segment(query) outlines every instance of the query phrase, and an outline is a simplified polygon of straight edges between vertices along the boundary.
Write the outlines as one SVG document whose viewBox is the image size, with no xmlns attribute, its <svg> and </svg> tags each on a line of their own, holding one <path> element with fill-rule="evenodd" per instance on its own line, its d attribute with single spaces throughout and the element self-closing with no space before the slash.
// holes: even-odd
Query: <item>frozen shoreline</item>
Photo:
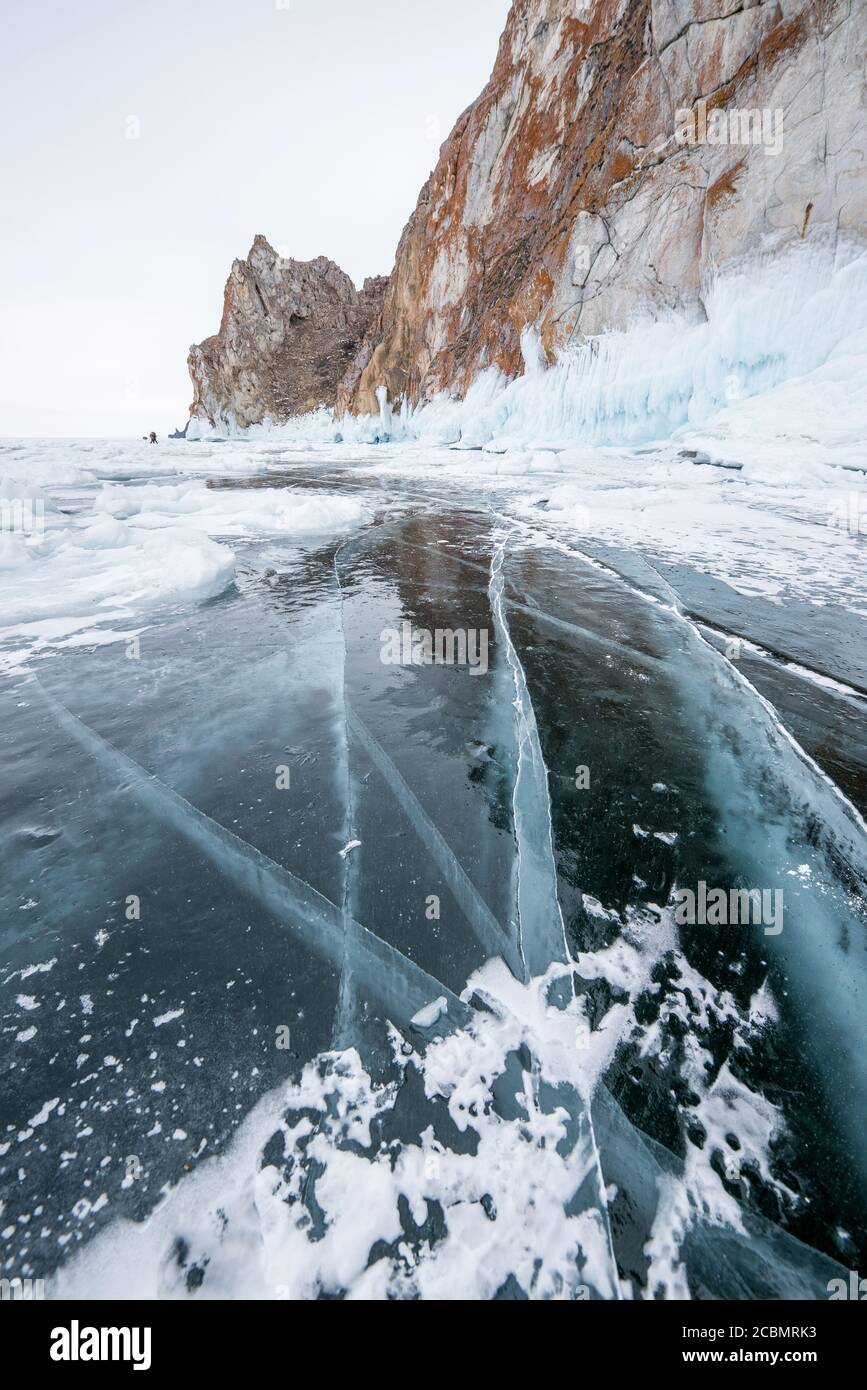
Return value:
<svg viewBox="0 0 867 1390">
<path fill-rule="evenodd" d="M 278 442 L 301 448 L 325 448 L 328 444 L 401 442 L 504 454 L 592 446 L 633 447 L 673 439 L 729 464 L 761 461 L 785 471 L 818 462 L 864 468 L 863 445 L 867 429 L 867 252 L 860 244 L 829 244 L 820 240 L 733 266 L 705 287 L 690 316 L 638 317 L 628 331 L 605 333 L 559 351 L 553 364 L 547 366 L 536 333 L 528 328 L 523 337 L 524 373 L 511 381 L 494 366 L 480 373 L 462 401 L 443 394 L 415 409 L 389 402 L 382 388 L 379 415 L 336 418 L 326 408 L 279 424 L 267 422 L 240 431 L 230 415 L 209 420 L 193 417 L 187 429 L 188 440 L 240 439 Z"/>
<path fill-rule="evenodd" d="M 719 585 L 720 611 L 706 616 L 725 628 L 737 606 L 776 610 L 780 624 L 791 605 L 822 610 L 856 625 L 867 616 L 867 585 L 862 558 L 867 526 L 867 475 L 819 461 L 783 470 L 759 456 L 736 470 L 712 467 L 684 456 L 684 446 L 674 441 L 640 450 L 607 448 L 461 453 L 414 443 L 296 448 L 269 441 L 231 441 L 218 445 L 128 446 L 29 441 L 12 453 L 0 442 L 0 475 L 15 472 L 6 489 L 38 496 L 46 511 L 44 536 L 0 536 L 0 621 L 7 650 L 17 634 L 16 655 L 34 643 L 60 641 L 105 626 L 111 614 L 122 633 L 165 604 L 196 603 L 222 592 L 232 583 L 237 547 L 268 536 L 301 539 L 347 533 L 370 520 L 370 506 L 333 490 L 388 480 L 398 492 L 487 497 L 505 513 L 570 540 L 580 547 L 631 552 L 671 574 L 690 570 Z M 833 643 L 826 654 L 795 648 L 790 656 L 846 684 L 865 685 L 867 672 L 848 666 L 858 651 L 851 649 L 838 666 Z M 30 475 L 54 481 L 35 490 L 26 483 Z M 743 634 L 767 646 L 761 631 Z"/>
<path fill-rule="evenodd" d="M 51 643 L 99 627 L 109 607 L 126 621 L 168 602 L 199 602 L 226 590 L 234 574 L 233 538 L 344 533 L 369 519 L 350 499 L 291 491 L 292 470 L 318 465 L 495 492 L 515 514 L 593 544 L 626 548 L 667 565 L 687 565 L 716 579 L 746 600 L 842 607 L 857 618 L 867 617 L 867 589 L 861 555 L 867 528 L 867 251 L 819 242 L 738 266 L 706 288 L 697 318 L 637 322 L 627 333 L 601 335 L 545 366 L 532 333 L 524 335 L 525 374 L 510 382 L 493 367 L 480 375 L 462 402 L 442 396 L 419 409 L 395 412 L 382 394 L 380 416 L 336 419 L 328 410 L 239 432 L 228 419 L 215 428 L 193 419 L 187 437 L 154 448 L 137 441 L 0 441 L 0 499 L 45 507 L 45 536 L 0 535 L 0 615 L 5 639 Z M 234 481 L 272 474 L 274 486 L 243 493 L 206 488 L 208 478 Z"/>
</svg>

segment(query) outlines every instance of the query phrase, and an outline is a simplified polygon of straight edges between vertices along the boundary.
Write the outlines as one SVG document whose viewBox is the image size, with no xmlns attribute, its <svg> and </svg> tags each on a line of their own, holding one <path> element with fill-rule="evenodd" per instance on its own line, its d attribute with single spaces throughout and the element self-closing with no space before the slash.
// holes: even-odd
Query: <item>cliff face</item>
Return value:
<svg viewBox="0 0 867 1390">
<path fill-rule="evenodd" d="M 307 263 L 281 258 L 263 237 L 257 235 L 247 260 L 235 260 L 226 288 L 220 332 L 191 349 L 188 364 L 195 392 L 190 415 L 204 423 L 220 426 L 232 420 L 242 428 L 268 418 L 277 421 L 336 401 L 337 387 L 381 307 L 388 280 L 382 277 L 366 281 L 360 293 L 346 274 L 324 256 Z"/>
<path fill-rule="evenodd" d="M 521 371 L 520 332 L 535 325 L 550 361 L 555 349 L 610 328 L 623 328 L 639 308 L 703 318 L 702 287 L 716 268 L 800 238 L 864 233 L 867 214 L 864 39 L 867 22 L 863 0 L 515 0 L 491 79 L 483 94 L 460 118 L 404 232 L 382 310 L 340 386 L 338 408 L 374 412 L 376 388 L 385 384 L 391 399 L 425 400 L 444 388 L 462 395 L 478 371 L 495 364 L 511 376 Z"/>
</svg>

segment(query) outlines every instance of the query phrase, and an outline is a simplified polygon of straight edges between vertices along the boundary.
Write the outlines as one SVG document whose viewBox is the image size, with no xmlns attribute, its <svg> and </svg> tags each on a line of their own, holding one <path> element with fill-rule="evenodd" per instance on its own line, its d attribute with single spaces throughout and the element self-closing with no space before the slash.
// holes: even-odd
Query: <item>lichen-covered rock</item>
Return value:
<svg viewBox="0 0 867 1390">
<path fill-rule="evenodd" d="M 716 270 L 800 238 L 863 237 L 867 220 L 865 85 L 865 6 L 862 0 L 514 0 L 490 83 L 451 133 L 402 238 L 383 310 L 340 386 L 339 409 L 376 411 L 376 389 L 385 385 L 392 400 L 424 401 L 443 388 L 462 395 L 480 370 L 494 364 L 511 376 L 521 371 L 521 330 L 536 327 L 549 360 L 558 348 L 611 328 L 624 328 L 638 311 L 703 317 L 702 291 Z"/>
<path fill-rule="evenodd" d="M 226 288 L 220 332 L 191 349 L 188 364 L 196 395 L 191 407 L 191 418 L 218 428 L 244 427 L 268 419 L 278 422 L 296 414 L 335 403 L 337 387 L 381 307 L 387 280 L 382 277 L 368 280 L 360 293 L 342 270 L 324 256 L 306 263 L 280 257 L 263 236 L 256 237 L 247 260 L 235 260 Z"/>
</svg>

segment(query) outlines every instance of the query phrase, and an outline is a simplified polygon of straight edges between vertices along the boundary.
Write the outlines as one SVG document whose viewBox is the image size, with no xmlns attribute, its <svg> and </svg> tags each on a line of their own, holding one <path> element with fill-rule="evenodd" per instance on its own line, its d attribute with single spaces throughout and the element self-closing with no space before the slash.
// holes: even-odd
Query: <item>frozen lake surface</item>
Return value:
<svg viewBox="0 0 867 1390">
<path fill-rule="evenodd" d="M 0 451 L 0 471 L 26 500 L 41 483 L 45 532 L 4 536 L 0 577 L 3 870 L 0 972 L 0 1264 L 5 1277 L 50 1277 L 55 1295 L 269 1298 L 307 1297 L 826 1298 L 828 1281 L 863 1267 L 867 1240 L 867 925 L 865 909 L 867 774 L 863 475 L 817 465 L 786 485 L 769 474 L 699 465 L 670 448 L 496 457 L 393 445 L 314 452 L 262 444 L 90 445 L 21 442 Z M 762 921 L 678 920 L 679 891 L 765 893 Z M 466 660 L 407 662 L 409 635 L 468 634 Z"/>
</svg>

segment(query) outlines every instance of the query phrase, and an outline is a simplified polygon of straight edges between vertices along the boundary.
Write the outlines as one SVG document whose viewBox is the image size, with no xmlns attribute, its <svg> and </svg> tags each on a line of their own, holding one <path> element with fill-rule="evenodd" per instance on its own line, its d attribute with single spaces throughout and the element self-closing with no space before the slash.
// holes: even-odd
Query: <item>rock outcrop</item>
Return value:
<svg viewBox="0 0 867 1390">
<path fill-rule="evenodd" d="M 307 263 L 280 257 L 263 236 L 256 236 L 247 260 L 235 260 L 226 287 L 220 332 L 191 349 L 188 362 L 195 393 L 190 416 L 208 427 L 243 427 L 269 419 L 278 422 L 323 405 L 334 406 L 338 386 L 374 320 L 378 319 L 388 281 L 383 277 L 368 279 L 360 293 L 343 270 L 323 256 Z"/>
<path fill-rule="evenodd" d="M 376 411 L 376 389 L 416 403 L 445 388 L 461 396 L 479 371 L 494 364 L 511 376 L 522 371 L 521 333 L 529 324 L 536 328 L 549 361 L 557 349 L 609 328 L 623 328 L 638 310 L 703 317 L 702 293 L 713 273 L 754 252 L 774 252 L 795 239 L 864 235 L 867 209 L 863 0 L 514 0 L 489 86 L 457 122 L 403 235 L 384 304 L 339 390 L 339 410 Z"/>
</svg>

